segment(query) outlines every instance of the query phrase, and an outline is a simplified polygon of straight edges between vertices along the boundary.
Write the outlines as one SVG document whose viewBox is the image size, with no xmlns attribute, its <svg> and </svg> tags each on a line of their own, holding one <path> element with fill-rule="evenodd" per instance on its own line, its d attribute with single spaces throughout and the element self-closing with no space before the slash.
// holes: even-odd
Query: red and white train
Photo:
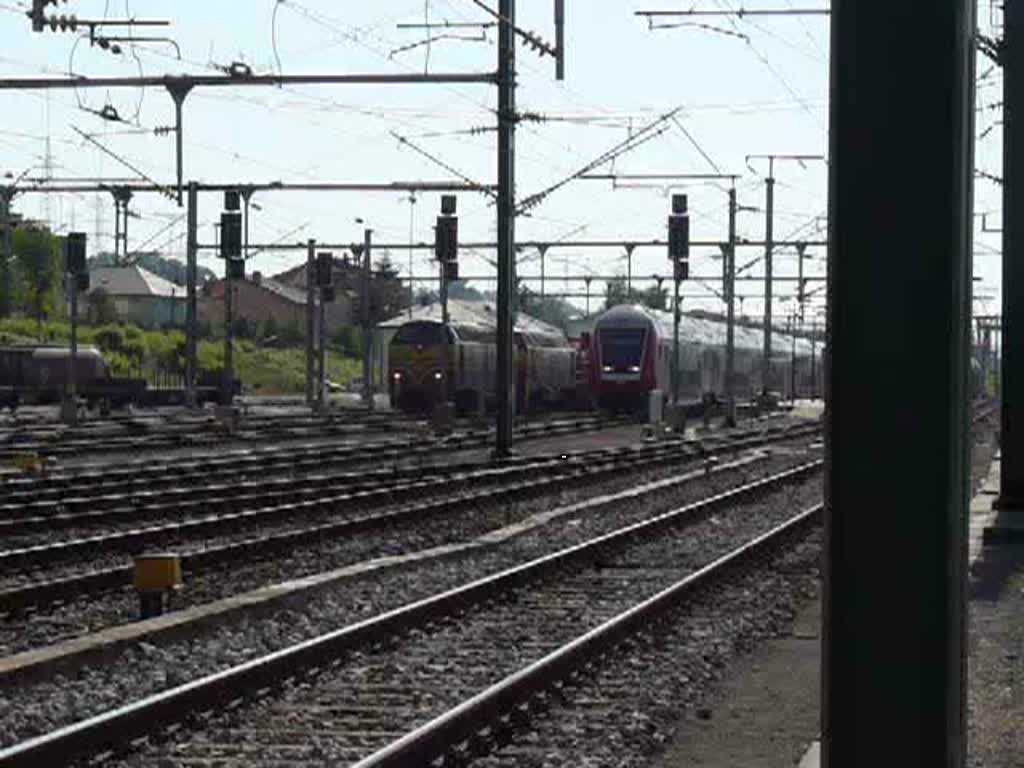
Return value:
<svg viewBox="0 0 1024 768">
<path fill-rule="evenodd" d="M 618 411 L 646 409 L 650 392 L 657 389 L 670 394 L 674 344 L 671 314 L 635 306 L 622 305 L 608 310 L 596 319 L 589 340 L 590 383 L 592 396 L 599 407 Z M 680 319 L 679 352 L 680 377 L 679 392 L 681 399 L 692 400 L 708 396 L 720 397 L 725 392 L 725 327 L 723 323 L 684 315 Z M 820 391 L 820 364 L 821 344 L 812 345 L 808 339 L 775 334 L 772 341 L 773 352 L 766 387 L 771 390 L 789 391 L 794 383 L 798 392 Z M 763 332 L 736 324 L 734 335 L 734 391 L 738 397 L 752 396 L 763 388 L 761 363 L 763 343 Z"/>
</svg>

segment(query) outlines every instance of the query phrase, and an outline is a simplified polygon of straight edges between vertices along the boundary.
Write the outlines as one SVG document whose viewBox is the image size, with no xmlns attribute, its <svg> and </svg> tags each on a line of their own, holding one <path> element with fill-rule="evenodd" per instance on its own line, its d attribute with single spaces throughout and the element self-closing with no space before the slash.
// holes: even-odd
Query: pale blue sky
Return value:
<svg viewBox="0 0 1024 768">
<path fill-rule="evenodd" d="M 717 29 L 683 28 L 650 31 L 633 10 L 674 7 L 670 1 L 567 0 L 567 78 L 557 84 L 552 62 L 520 46 L 519 109 L 565 119 L 524 124 L 518 134 L 518 195 L 525 196 L 556 182 L 658 115 L 681 106 L 680 121 L 722 171 L 739 174 L 740 205 L 764 208 L 763 163 L 747 168 L 745 155 L 772 153 L 824 154 L 827 149 L 828 19 L 819 17 L 706 21 Z M 447 178 L 446 172 L 399 145 L 389 132 L 401 133 L 477 181 L 494 181 L 494 133 L 450 134 L 493 125 L 494 89 L 486 85 L 210 89 L 193 91 L 186 102 L 185 177 L 208 181 L 385 181 Z M 0 1 L 0 72 L 13 76 L 67 72 L 93 75 L 210 72 L 209 64 L 244 60 L 260 73 L 277 68 L 271 37 L 274 0 L 144 2 L 73 0 L 56 11 L 92 18 L 104 15 L 168 18 L 183 60 L 168 45 L 152 44 L 117 57 L 80 42 L 70 33 L 32 33 L 27 19 L 17 14 L 27 3 Z M 153 136 L 152 129 L 173 122 L 172 102 L 164 91 L 152 90 L 83 91 L 77 97 L 94 110 L 109 103 L 148 130 L 108 123 L 78 108 L 75 92 L 0 93 L 0 173 L 42 164 L 48 126 L 55 176 L 132 175 L 78 137 L 71 126 L 90 133 L 160 182 L 174 178 L 173 136 Z M 276 48 L 284 73 L 424 71 L 426 47 L 390 56 L 390 51 L 422 40 L 422 32 L 396 29 L 404 21 L 485 21 L 488 17 L 468 0 L 380 0 L 373 2 L 288 0 L 277 7 Z M 556 239 L 576 229 L 575 239 L 662 237 L 670 201 L 664 189 L 613 190 L 607 181 L 569 184 L 518 222 L 519 239 Z M 378 240 L 407 242 L 411 207 L 400 195 L 269 193 L 253 197 L 264 209 L 253 214 L 251 239 L 264 242 L 304 227 L 289 238 L 350 242 L 361 238 L 360 216 L 376 230 Z M 827 173 L 823 163 L 778 163 L 775 236 L 823 237 Z M 622 173 L 712 172 L 712 168 L 675 124 L 664 135 L 616 161 Z M 96 248 L 97 206 L 93 198 L 51 195 L 20 198 L 16 210 L 51 219 L 58 229 L 85 229 Z M 493 29 L 484 41 L 442 40 L 429 46 L 429 71 L 491 71 L 496 61 Z M 695 240 L 726 238 L 726 196 L 713 186 L 690 186 L 689 192 Z M 549 254 L 549 275 L 623 272 L 626 261 L 619 252 L 563 250 Z M 143 217 L 130 220 L 130 247 L 138 247 L 184 212 L 157 196 L 143 196 L 131 206 Z M 492 240 L 494 211 L 482 197 L 460 195 L 461 238 Z M 986 278 L 977 291 L 998 296 L 998 234 L 979 234 L 976 273 Z M 519 0 L 519 24 L 552 38 L 552 0 Z M 430 241 L 437 194 L 423 196 L 414 208 L 414 240 Z M 978 167 L 999 174 L 1001 132 L 996 126 L 978 144 Z M 669 274 L 662 250 L 637 250 L 634 275 Z M 303 258 L 298 253 L 258 255 L 253 268 L 273 274 Z M 996 211 L 988 226 L 998 225 L 998 186 L 978 180 L 978 211 Z M 183 257 L 183 220 L 152 240 L 173 256 Z M 202 239 L 210 242 L 221 199 L 211 193 L 201 203 Z M 765 215 L 760 210 L 739 215 L 740 236 L 762 240 Z M 113 227 L 113 202 L 103 195 L 99 245 L 109 249 Z M 709 252 L 696 255 L 694 273 L 720 274 L 720 264 Z M 998 71 L 978 94 L 981 107 L 999 101 Z M 462 274 L 491 273 L 485 260 L 464 252 Z M 795 255 L 784 250 L 778 257 L 777 274 L 795 274 Z M 990 108 L 979 112 L 979 134 L 1001 115 Z M 821 274 L 825 249 L 817 248 L 807 274 Z M 784 7 L 796 0 L 762 0 L 745 7 Z M 895 167 L 885 183 L 914 187 Z M 535 258 L 527 257 L 519 271 L 528 275 L 540 271 Z M 735 0 L 708 0 L 702 7 L 739 7 Z M 747 247 L 737 257 L 741 266 L 761 253 Z M 416 256 L 416 274 L 426 274 L 429 256 Z M 747 282 L 738 292 L 760 295 L 761 285 Z M 745 300 L 745 313 L 760 312 L 760 299 Z M 686 306 L 720 307 L 716 300 L 692 300 Z M 406 252 L 391 255 L 407 271 Z M 791 294 L 792 284 L 779 284 L 777 293 Z M 201 263 L 219 269 L 209 253 Z M 708 293 L 696 283 L 687 292 Z"/>
</svg>

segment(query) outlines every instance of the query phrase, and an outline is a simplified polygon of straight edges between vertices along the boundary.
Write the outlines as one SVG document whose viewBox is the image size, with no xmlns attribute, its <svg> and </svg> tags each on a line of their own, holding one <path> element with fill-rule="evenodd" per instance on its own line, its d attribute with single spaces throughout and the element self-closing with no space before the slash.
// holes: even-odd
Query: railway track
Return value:
<svg viewBox="0 0 1024 768">
<path fill-rule="evenodd" d="M 229 507 L 252 505 L 249 509 L 34 546 L 0 552 L 0 613 L 12 613 L 130 584 L 133 567 L 116 562 L 124 555 L 156 547 L 182 550 L 184 570 L 190 574 L 271 556 L 324 540 L 427 524 L 432 520 L 478 509 L 482 505 L 494 506 L 539 497 L 668 464 L 675 469 L 703 458 L 710 449 L 719 453 L 736 452 L 783 440 L 796 440 L 815 434 L 817 426 L 807 425 L 791 429 L 757 432 L 695 444 L 686 443 L 648 446 L 627 451 L 597 452 L 568 461 L 558 455 L 507 467 L 487 467 L 457 474 L 352 490 L 341 484 L 332 492 L 280 503 L 276 490 L 269 495 L 242 495 L 222 502 Z M 180 502 L 145 507 L 125 506 L 114 510 L 58 516 L 58 520 L 92 521 L 147 518 L 182 510 Z M 45 516 L 4 520 L 0 525 L 9 531 L 25 526 L 43 530 L 42 538 L 49 539 Z M 214 500 L 207 498 L 190 502 L 197 510 L 209 509 Z M 76 560 L 60 574 L 59 568 L 39 569 Z M 221 542 L 210 542 L 216 535 L 227 538 Z"/>
<path fill-rule="evenodd" d="M 46 457 L 71 457 L 104 453 L 124 453 L 182 448 L 212 448 L 224 442 L 256 443 L 344 437 L 365 437 L 366 433 L 409 432 L 424 419 L 404 414 L 354 412 L 346 411 L 324 417 L 267 415 L 243 417 L 240 428 L 230 432 L 220 427 L 212 417 L 201 419 L 190 418 L 175 422 L 154 423 L 145 419 L 131 419 L 113 427 L 106 425 L 71 427 L 58 426 L 40 431 L 11 430 L 5 435 L 0 430 L 0 461 L 10 460 L 18 454 L 33 453 Z M 543 433 L 547 424 L 592 420 L 616 421 L 597 414 L 520 422 L 518 429 L 525 434 Z M 473 435 L 487 434 L 490 430 L 471 430 L 465 421 L 456 425 Z"/>
<path fill-rule="evenodd" d="M 311 762 L 362 758 L 434 713 L 457 703 L 467 691 L 488 687 L 484 678 L 522 665 L 524 657 L 507 658 L 510 647 L 535 661 L 584 625 L 599 624 L 642 596 L 651 596 L 714 559 L 713 551 L 726 551 L 738 537 L 767 530 L 791 515 L 790 507 L 820 498 L 820 461 L 802 466 L 686 506 L 465 585 L 164 692 L 106 714 L 30 740 L 0 752 L 0 766 L 62 764 L 72 755 L 99 753 L 151 732 L 155 723 L 170 724 L 268 690 L 291 678 L 297 683 L 285 692 L 288 710 L 294 712 L 293 692 L 326 690 L 352 704 L 331 707 L 331 718 L 343 713 L 326 731 L 333 741 L 355 740 L 360 743 L 332 744 L 329 752 L 316 755 Z M 373 675 L 396 668 L 394 659 L 375 666 L 370 657 L 375 648 L 410 654 L 407 662 L 425 670 L 417 688 L 407 680 L 379 680 Z M 242 748 L 236 756 L 221 754 L 217 765 L 252 765 L 253 752 Z M 269 746 L 265 755 L 298 760 L 298 754 L 285 748 L 280 754 Z M 383 685 L 394 697 L 406 696 L 401 702 L 379 697 Z M 293 717 L 326 712 L 316 704 Z M 198 760 L 209 742 L 200 739 L 188 747 L 199 749 Z M 365 728 L 341 727 L 355 716 Z M 454 645 L 446 639 L 451 632 L 467 641 Z M 332 688 L 342 674 L 347 688 Z M 461 685 L 453 686 L 450 675 L 460 675 Z M 348 699 L 344 691 L 371 699 Z M 436 655 L 443 646 L 451 657 Z M 686 530 L 686 536 L 664 535 Z M 516 643 L 495 642 L 501 636 Z M 382 729 L 382 717 L 392 724 Z M 506 656 L 490 659 L 488 653 Z"/>
<path fill-rule="evenodd" d="M 178 461 L 143 459 L 120 462 L 114 467 L 100 465 L 63 469 L 48 473 L 45 477 L 31 476 L 8 477 L 0 486 L 0 502 L 18 506 L 38 500 L 49 499 L 55 503 L 102 488 L 112 489 L 123 494 L 135 491 L 149 491 L 182 483 L 229 481 L 271 473 L 295 474 L 376 463 L 426 462 L 441 450 L 451 451 L 485 447 L 492 435 L 489 429 L 436 439 L 417 436 L 338 445 L 297 445 L 236 451 Z M 598 431 L 631 423 L 631 419 L 588 417 L 579 419 L 546 422 L 517 429 L 516 434 L 520 441 L 550 436 Z"/>
<path fill-rule="evenodd" d="M 458 461 L 419 467 L 346 471 L 347 466 L 362 456 L 353 457 L 348 450 L 296 456 L 290 463 L 288 454 L 276 454 L 255 465 L 246 460 L 206 471 L 200 462 L 181 475 L 146 477 L 111 483 L 109 477 L 73 477 L 54 483 L 31 486 L 0 496 L 0 536 L 10 544 L 13 538 L 39 531 L 48 537 L 61 530 L 128 522 L 163 521 L 170 517 L 192 518 L 197 510 L 207 517 L 210 507 L 230 512 L 265 506 L 271 502 L 289 503 L 320 499 L 341 489 L 358 498 L 393 487 L 396 502 L 404 493 L 415 493 L 455 479 L 497 480 L 569 464 L 582 464 L 625 456 L 633 458 L 672 454 L 702 445 L 706 451 L 734 441 L 758 440 L 788 433 L 789 425 L 764 429 L 742 429 L 688 443 L 675 441 L 627 450 L 574 451 L 547 456 L 520 457 L 500 462 Z M 286 476 L 265 478 L 265 474 L 284 469 Z M 337 461 L 340 471 L 328 472 Z"/>
<path fill-rule="evenodd" d="M 0 430 L 0 461 L 12 458 L 15 454 L 27 452 L 56 457 L 99 452 L 108 453 L 188 447 L 212 446 L 227 440 L 242 442 L 359 435 L 371 430 L 379 432 L 408 430 L 416 420 L 400 414 L 362 414 L 357 411 L 324 418 L 307 415 L 248 415 L 243 418 L 240 428 L 230 433 L 218 429 L 214 417 L 183 417 L 179 419 L 133 417 L 76 426 L 52 425 Z"/>
</svg>

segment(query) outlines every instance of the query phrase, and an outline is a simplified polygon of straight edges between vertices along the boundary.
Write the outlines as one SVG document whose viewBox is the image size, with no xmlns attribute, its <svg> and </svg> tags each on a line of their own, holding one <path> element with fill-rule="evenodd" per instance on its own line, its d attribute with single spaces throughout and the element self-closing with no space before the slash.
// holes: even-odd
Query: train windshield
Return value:
<svg viewBox="0 0 1024 768">
<path fill-rule="evenodd" d="M 397 344 L 424 346 L 429 346 L 442 343 L 445 339 L 445 327 L 437 323 L 425 322 L 412 322 L 400 327 L 393 338 L 392 343 Z M 450 331 L 448 340 L 452 341 Z"/>
<path fill-rule="evenodd" d="M 643 328 L 631 329 L 623 329 L 602 329 L 599 334 L 602 365 L 621 370 L 626 370 L 640 365 L 645 332 Z"/>
</svg>

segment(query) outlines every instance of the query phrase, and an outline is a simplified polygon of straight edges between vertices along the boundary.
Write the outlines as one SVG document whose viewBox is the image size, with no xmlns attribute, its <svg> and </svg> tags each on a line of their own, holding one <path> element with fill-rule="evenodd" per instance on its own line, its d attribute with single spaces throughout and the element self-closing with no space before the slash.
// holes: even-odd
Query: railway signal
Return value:
<svg viewBox="0 0 1024 768">
<path fill-rule="evenodd" d="M 682 194 L 672 195 L 672 211 L 668 218 L 668 246 L 669 258 L 675 266 L 675 280 L 685 280 L 689 277 L 690 222 L 687 210 L 687 196 Z"/>
<path fill-rule="evenodd" d="M 671 204 L 671 212 L 668 218 L 668 254 L 674 270 L 673 336 L 674 340 L 671 370 L 672 396 L 673 407 L 678 408 L 680 383 L 679 356 L 680 297 L 680 282 L 689 278 L 690 224 L 688 212 L 688 200 L 686 194 L 673 194 Z M 674 427 L 678 425 L 678 414 L 673 410 L 671 421 Z"/>
<path fill-rule="evenodd" d="M 233 289 L 232 284 L 234 280 L 244 280 L 245 268 L 242 252 L 242 215 L 239 209 L 239 191 L 229 190 L 225 192 L 224 205 L 227 210 L 221 213 L 220 222 L 220 255 L 225 260 L 224 295 L 224 315 L 225 321 L 224 334 L 224 362 L 222 386 L 222 403 L 229 406 L 233 400 L 234 388 L 233 357 Z"/>
<path fill-rule="evenodd" d="M 442 323 L 446 328 L 449 322 L 448 305 L 448 283 L 458 279 L 458 233 L 457 196 L 445 193 L 441 198 L 441 214 L 436 218 L 435 237 L 435 256 L 440 264 L 440 297 L 442 309 Z M 448 397 L 449 356 L 448 351 L 447 334 L 445 340 L 442 345 L 441 372 L 439 398 L 441 408 L 445 411 L 435 416 L 438 424 L 446 421 L 445 416 Z"/>
</svg>

